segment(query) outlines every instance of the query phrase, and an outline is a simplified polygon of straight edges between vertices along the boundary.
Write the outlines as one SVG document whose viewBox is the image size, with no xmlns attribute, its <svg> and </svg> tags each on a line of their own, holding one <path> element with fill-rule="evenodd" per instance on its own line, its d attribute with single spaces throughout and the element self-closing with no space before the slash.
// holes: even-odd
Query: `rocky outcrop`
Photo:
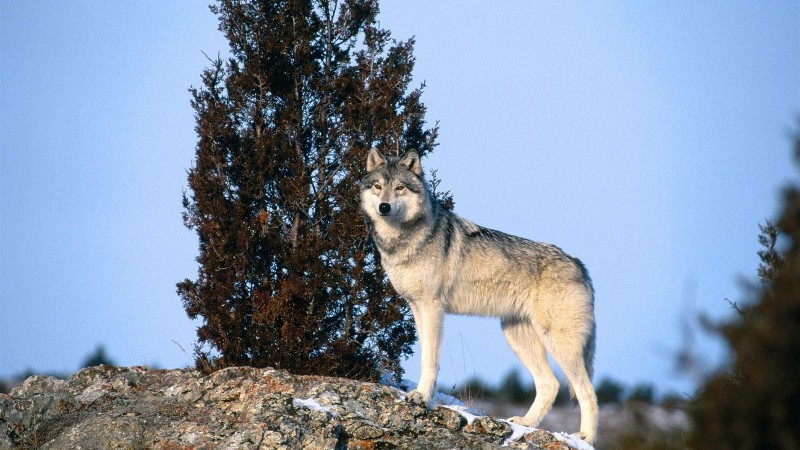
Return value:
<svg viewBox="0 0 800 450">
<path fill-rule="evenodd" d="M 161 370 L 100 366 L 81 370 L 67 380 L 38 376 L 30 377 L 8 395 L 0 394 L 0 449 L 195 449 L 384 449 L 397 448 L 420 449 L 495 449 L 505 445 L 512 448 L 545 449 L 592 448 L 585 443 L 541 430 L 524 429 L 489 417 L 475 417 L 447 407 L 438 407 L 431 410 L 403 401 L 405 392 L 393 387 L 344 379 L 294 375 L 278 369 L 230 368 L 205 376 L 193 369 Z"/>
</svg>

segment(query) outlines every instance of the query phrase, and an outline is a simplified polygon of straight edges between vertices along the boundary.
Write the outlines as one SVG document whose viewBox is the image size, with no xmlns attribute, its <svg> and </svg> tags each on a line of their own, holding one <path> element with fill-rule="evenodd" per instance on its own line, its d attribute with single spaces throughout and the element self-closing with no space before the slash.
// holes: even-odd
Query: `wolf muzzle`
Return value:
<svg viewBox="0 0 800 450">
<path fill-rule="evenodd" d="M 388 203 L 380 203 L 378 209 L 380 214 L 383 215 L 388 215 L 391 211 L 391 205 Z"/>
</svg>

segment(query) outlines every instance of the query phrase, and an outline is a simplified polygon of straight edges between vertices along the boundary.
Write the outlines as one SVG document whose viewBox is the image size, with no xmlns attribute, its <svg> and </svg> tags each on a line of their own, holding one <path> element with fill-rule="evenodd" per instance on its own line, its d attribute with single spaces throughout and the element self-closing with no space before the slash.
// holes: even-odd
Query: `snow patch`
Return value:
<svg viewBox="0 0 800 450">
<path fill-rule="evenodd" d="M 510 443 L 518 440 L 530 433 L 537 430 L 536 428 L 524 426 L 511 422 L 507 420 L 501 420 L 501 421 L 509 424 L 512 430 L 512 434 L 508 438 L 504 440 L 502 446 L 507 447 Z"/>
<path fill-rule="evenodd" d="M 433 399 L 433 406 L 438 406 L 456 411 L 467 420 L 468 425 L 472 425 L 477 419 L 486 415 L 481 411 L 464 405 L 461 401 L 454 397 L 440 392 L 435 392 Z M 596 450 L 593 446 L 580 438 L 563 432 L 551 433 L 556 439 L 577 450 Z M 537 428 L 523 426 L 506 420 L 500 420 L 510 425 L 512 433 L 502 444 L 505 447 L 509 446 L 511 442 L 517 441 L 533 431 L 537 430 Z M 398 383 L 388 376 L 381 377 L 380 383 L 387 386 L 394 387 L 406 393 L 411 391 L 418 386 L 416 382 L 410 380 L 404 379 Z M 405 401 L 405 396 L 401 399 Z"/>
<path fill-rule="evenodd" d="M 552 435 L 558 440 L 577 450 L 596 450 L 593 446 L 582 439 L 576 436 L 568 434 L 564 432 L 552 433 Z"/>
<path fill-rule="evenodd" d="M 461 401 L 454 397 L 440 392 L 436 392 L 433 397 L 433 402 L 435 406 L 463 406 L 466 408 Z M 482 415 L 481 413 L 474 409 L 474 414 Z"/>
<path fill-rule="evenodd" d="M 414 381 L 406 379 L 403 379 L 397 382 L 394 377 L 388 374 L 383 374 L 380 378 L 379 383 L 384 386 L 393 387 L 407 392 L 412 390 L 416 387 L 418 383 Z"/>
<path fill-rule="evenodd" d="M 335 417 L 337 414 L 328 407 L 322 405 L 312 398 L 306 399 L 293 399 L 292 402 L 293 407 L 298 408 L 303 407 L 311 410 L 323 412 L 331 415 Z"/>
<path fill-rule="evenodd" d="M 463 417 L 467 420 L 467 425 L 472 425 L 477 418 L 481 417 L 483 415 L 473 409 L 462 405 L 438 405 L 440 406 L 457 412 Z"/>
</svg>

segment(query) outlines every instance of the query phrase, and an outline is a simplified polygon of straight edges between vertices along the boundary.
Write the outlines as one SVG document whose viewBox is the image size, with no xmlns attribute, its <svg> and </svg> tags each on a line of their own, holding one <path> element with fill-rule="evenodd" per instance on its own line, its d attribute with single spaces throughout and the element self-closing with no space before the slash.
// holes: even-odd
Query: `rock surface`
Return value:
<svg viewBox="0 0 800 450">
<path fill-rule="evenodd" d="M 38 376 L 30 377 L 8 395 L 0 394 L 0 449 L 161 449 L 165 450 L 238 449 L 493 449 L 506 445 L 511 448 L 559 450 L 573 448 L 547 431 L 515 430 L 506 422 L 487 417 L 469 420 L 457 411 L 441 407 L 431 410 L 403 401 L 404 392 L 392 387 L 343 379 L 293 375 L 280 369 L 230 368 L 205 376 L 193 369 L 171 370 L 152 370 L 140 367 L 124 368 L 99 366 L 81 370 L 67 380 Z M 581 441 L 580 448 L 592 448 Z"/>
</svg>

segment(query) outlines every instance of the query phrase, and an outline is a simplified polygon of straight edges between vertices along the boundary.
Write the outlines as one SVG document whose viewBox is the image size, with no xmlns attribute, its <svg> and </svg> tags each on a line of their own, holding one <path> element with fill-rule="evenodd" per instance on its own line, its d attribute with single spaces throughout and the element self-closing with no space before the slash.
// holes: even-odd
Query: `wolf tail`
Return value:
<svg viewBox="0 0 800 450">
<path fill-rule="evenodd" d="M 591 309 L 591 327 L 584 343 L 583 354 L 584 366 L 590 382 L 593 376 L 593 366 L 595 354 L 596 340 L 596 323 L 594 311 L 595 307 L 595 292 L 594 287 L 587 269 L 580 260 L 576 260 L 578 266 L 583 277 L 589 298 L 589 305 Z"/>
<path fill-rule="evenodd" d="M 588 337 L 584 346 L 583 351 L 584 365 L 590 381 L 593 376 L 593 365 L 595 353 L 596 339 L 596 325 L 594 322 L 592 325 L 591 331 Z"/>
</svg>

